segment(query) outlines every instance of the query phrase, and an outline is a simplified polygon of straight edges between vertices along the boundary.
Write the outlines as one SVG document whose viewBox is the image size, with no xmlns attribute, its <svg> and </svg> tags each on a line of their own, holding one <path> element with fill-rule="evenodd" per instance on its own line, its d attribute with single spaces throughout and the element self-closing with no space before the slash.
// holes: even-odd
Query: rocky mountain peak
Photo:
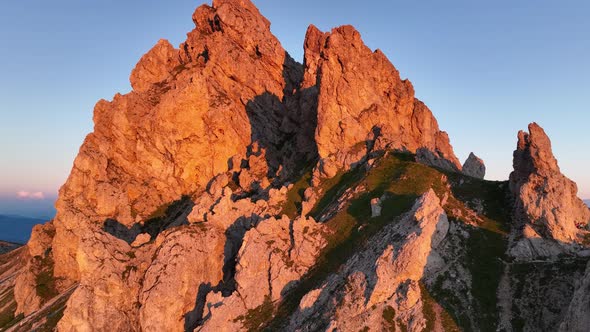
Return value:
<svg viewBox="0 0 590 332">
<path fill-rule="evenodd" d="M 524 177 L 528 174 L 533 173 L 542 174 L 561 173 L 556 159 L 553 154 L 552 149 L 551 142 L 548 136 L 543 129 L 536 123 L 531 123 L 528 127 L 528 133 L 523 131 L 519 131 L 518 138 L 517 148 L 514 154 L 514 170 L 515 168 L 514 179 L 510 182 L 518 181 L 517 178 Z"/>
<path fill-rule="evenodd" d="M 75 166 L 62 192 L 59 205 L 66 211 L 70 204 L 95 220 L 114 219 L 128 226 L 143 221 L 165 204 L 202 190 L 213 177 L 231 170 L 240 174 L 244 168 L 244 190 L 249 191 L 253 183 L 245 173 L 276 177 L 286 177 L 293 171 L 295 160 L 309 160 L 316 157 L 312 134 L 304 128 L 314 128 L 315 113 L 301 110 L 293 92 L 301 80 L 302 66 L 291 59 L 270 31 L 270 24 L 249 0 L 239 1 L 215 1 L 212 6 L 201 5 L 192 16 L 197 28 L 187 34 L 187 39 L 177 50 L 165 40 L 160 40 L 138 63 L 129 78 L 134 89 L 130 94 L 115 96 L 114 101 L 100 101 L 95 108 L 95 131 L 88 136 L 75 162 Z"/>
<path fill-rule="evenodd" d="M 422 151 L 420 159 L 426 163 L 457 171 L 462 167 L 455 156 L 446 133 L 440 131 L 436 120 L 428 108 L 414 97 L 413 85 L 407 80 L 402 80 L 397 70 L 380 50 L 373 51 L 364 44 L 358 31 L 351 26 L 341 26 L 328 33 L 323 33 L 313 26 L 309 26 L 305 41 L 305 72 L 303 86 L 314 86 L 318 89 L 316 142 L 320 159 L 319 171 L 326 177 L 332 177 L 338 169 L 345 169 L 358 162 L 373 150 L 401 150 L 416 153 Z"/>
<path fill-rule="evenodd" d="M 178 51 L 166 40 L 161 38 L 155 46 L 142 57 L 133 70 L 130 76 L 130 81 L 132 88 L 136 91 L 144 91 L 150 88 L 152 84 L 157 83 L 163 80 L 180 64 L 180 60 L 178 56 Z"/>
<path fill-rule="evenodd" d="M 581 243 L 586 232 L 586 228 L 590 219 L 590 211 L 583 201 L 577 197 L 577 185 L 561 173 L 557 161 L 552 152 L 551 141 L 543 129 L 537 123 L 530 123 L 528 133 L 519 131 L 517 147 L 514 153 L 514 170 L 510 176 L 510 187 L 512 194 L 515 198 L 515 215 L 521 233 L 516 235 L 517 239 L 523 237 L 522 242 L 517 240 L 515 248 L 512 252 L 516 256 L 534 257 L 541 256 L 556 256 L 564 251 L 569 252 L 573 249 L 572 244 Z"/>
<path fill-rule="evenodd" d="M 258 56 L 264 54 L 280 55 L 280 51 L 276 49 L 280 44 L 270 31 L 270 23 L 249 0 L 224 0 L 220 1 L 214 1 L 211 7 L 204 5 L 197 8 L 192 17 L 196 27 L 196 31 L 200 37 L 214 35 L 222 35 L 236 43 L 242 47 Z M 181 46 L 190 54 L 192 43 L 186 43 Z M 219 37 L 215 36 L 213 41 Z M 190 35 L 189 33 L 189 41 L 191 41 Z"/>
<path fill-rule="evenodd" d="M 249 0 L 217 0 L 197 8 L 192 17 L 195 27 L 177 48 L 162 39 L 138 61 L 129 78 L 134 91 L 98 102 L 94 111 L 94 131 L 86 137 L 66 183 L 61 189 L 54 221 L 35 227 L 28 245 L 0 257 L 0 329 L 12 325 L 14 330 L 105 331 L 382 330 L 434 331 L 518 329 L 525 322 L 525 330 L 556 330 L 569 304 L 572 317 L 587 317 L 587 279 L 573 296 L 573 279 L 582 276 L 577 265 L 541 293 L 529 287 L 545 284 L 546 275 L 536 269 L 552 269 L 563 256 L 575 264 L 590 256 L 587 245 L 590 212 L 576 196 L 576 184 L 561 174 L 546 134 L 537 124 L 530 124 L 528 133 L 520 132 L 510 182 L 484 181 L 485 165 L 473 152 L 461 167 L 447 136 L 427 106 L 415 97 L 414 88 L 379 50 L 369 49 L 353 26 L 341 26 L 324 33 L 311 24 L 304 40 L 304 65 L 293 61 L 270 30 L 270 23 Z M 522 272 L 522 261 L 536 268 Z M 529 303 L 518 294 L 533 294 Z M 505 259 L 505 252 L 521 261 Z"/>
</svg>

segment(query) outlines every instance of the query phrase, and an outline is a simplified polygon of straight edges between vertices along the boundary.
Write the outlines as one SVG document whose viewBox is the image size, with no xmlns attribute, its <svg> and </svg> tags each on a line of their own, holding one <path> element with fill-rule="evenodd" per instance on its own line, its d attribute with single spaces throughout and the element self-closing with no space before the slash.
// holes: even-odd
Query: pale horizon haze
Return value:
<svg viewBox="0 0 590 332">
<path fill-rule="evenodd" d="M 512 158 L 518 130 L 525 130 L 530 122 L 538 122 L 552 139 L 554 153 L 564 174 L 578 183 L 580 198 L 590 199 L 590 157 L 587 152 L 590 141 L 588 99 L 590 91 L 590 4 L 584 1 L 499 1 L 489 2 L 459 1 L 366 1 L 362 2 L 253 0 L 263 14 L 271 21 L 271 28 L 286 50 L 298 61 L 302 62 L 304 37 L 308 25 L 313 24 L 324 31 L 343 24 L 354 25 L 370 48 L 382 50 L 405 78 L 413 83 L 417 96 L 433 111 L 442 130 L 447 131 L 457 155 L 463 162 L 471 151 L 485 160 L 488 171 L 485 179 L 506 181 L 512 169 Z M 182 0 L 168 2 L 140 0 L 87 2 L 68 0 L 44 1 L 6 1 L 0 11 L 0 36 L 5 48 L 0 57 L 0 214 L 19 202 L 52 205 L 59 188 L 65 181 L 84 137 L 93 130 L 92 117 L 94 104 L 101 98 L 109 100 L 116 94 L 130 92 L 129 74 L 141 56 L 162 37 L 177 47 L 194 26 L 191 17 L 194 9 L 205 2 Z"/>
</svg>

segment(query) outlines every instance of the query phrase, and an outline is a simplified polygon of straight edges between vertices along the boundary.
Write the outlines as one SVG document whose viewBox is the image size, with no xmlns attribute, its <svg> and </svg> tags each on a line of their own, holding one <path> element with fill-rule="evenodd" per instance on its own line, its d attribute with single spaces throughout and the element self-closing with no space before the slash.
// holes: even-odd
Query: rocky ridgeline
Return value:
<svg viewBox="0 0 590 332">
<path fill-rule="evenodd" d="M 137 331 L 340 330 L 452 331 L 457 330 L 543 330 L 584 331 L 588 329 L 587 225 L 590 213 L 576 196 L 576 185 L 561 174 L 544 131 L 533 123 L 527 133 L 520 133 L 510 183 L 484 181 L 485 163 L 472 153 L 462 167 L 428 107 L 415 98 L 411 82 L 403 79 L 382 52 L 367 48 L 354 28 L 346 25 L 325 33 L 310 25 L 304 43 L 304 65 L 293 60 L 270 31 L 270 24 L 249 0 L 217 0 L 199 7 L 192 16 L 195 26 L 178 49 L 163 39 L 144 55 L 130 75 L 133 92 L 97 102 L 94 112 L 95 129 L 84 141 L 67 181 L 61 189 L 54 221 L 35 227 L 28 245 L 0 257 L 0 327 L 15 331 L 44 330 L 75 331 Z"/>
<path fill-rule="evenodd" d="M 398 72 L 381 51 L 373 51 L 366 46 L 361 39 L 360 33 L 351 26 L 344 26 L 334 29 L 328 33 L 323 33 L 312 25 L 308 29 L 304 43 L 305 51 L 305 70 L 303 87 L 314 87 L 318 90 L 317 103 L 317 126 L 315 137 L 320 160 L 318 166 L 320 173 L 326 177 L 333 177 L 337 172 L 348 169 L 352 165 L 361 161 L 373 150 L 404 150 L 419 153 L 424 162 L 450 170 L 460 170 L 461 166 L 454 154 L 447 135 L 439 130 L 437 122 L 428 108 L 414 96 L 413 85 L 407 80 L 402 80 Z"/>
</svg>

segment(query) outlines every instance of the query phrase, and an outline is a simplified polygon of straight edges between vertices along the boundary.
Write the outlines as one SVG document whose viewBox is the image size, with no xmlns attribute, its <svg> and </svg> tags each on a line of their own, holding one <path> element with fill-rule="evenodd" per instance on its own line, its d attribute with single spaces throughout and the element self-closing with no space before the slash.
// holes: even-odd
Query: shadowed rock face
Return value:
<svg viewBox="0 0 590 332">
<path fill-rule="evenodd" d="M 518 228 L 521 232 L 515 237 L 522 238 L 524 242 L 518 242 L 512 252 L 517 256 L 554 256 L 562 251 L 561 247 L 581 242 L 590 218 L 590 211 L 583 201 L 577 197 L 577 187 L 575 183 L 563 175 L 553 154 L 550 140 L 542 128 L 533 122 L 529 127 L 529 133 L 519 131 L 517 148 L 514 154 L 514 170 L 510 176 L 510 189 L 515 199 L 515 216 Z M 545 239 L 554 240 L 554 243 L 546 243 Z M 556 246 L 556 242 L 561 245 Z"/>
<path fill-rule="evenodd" d="M 584 276 L 577 281 L 578 286 L 574 294 L 572 300 L 568 308 L 564 319 L 559 328 L 560 331 L 586 331 L 590 325 L 590 264 L 587 265 Z"/>
</svg>

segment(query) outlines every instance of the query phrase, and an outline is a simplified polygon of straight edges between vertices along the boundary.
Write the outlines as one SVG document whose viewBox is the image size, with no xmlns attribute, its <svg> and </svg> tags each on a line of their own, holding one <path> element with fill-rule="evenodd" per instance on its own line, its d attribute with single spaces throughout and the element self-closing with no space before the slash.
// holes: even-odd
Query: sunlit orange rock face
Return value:
<svg viewBox="0 0 590 332">
<path fill-rule="evenodd" d="M 58 204 L 59 210 L 75 209 L 90 219 L 98 221 L 112 218 L 127 226 L 145 220 L 161 206 L 186 195 L 192 195 L 204 189 L 213 177 L 251 159 L 254 166 L 243 172 L 242 178 L 253 172 L 272 178 L 287 178 L 298 165 L 316 157 L 316 148 L 324 170 L 348 166 L 373 149 L 399 149 L 414 152 L 422 148 L 448 168 L 461 169 L 445 133 L 440 131 L 436 121 L 426 106 L 416 99 L 410 81 L 400 79 L 399 73 L 380 51 L 372 51 L 364 45 L 358 32 L 348 25 L 324 35 L 312 26 L 308 31 L 305 44 L 305 78 L 302 84 L 302 66 L 291 59 L 270 31 L 270 24 L 249 1 L 214 1 L 212 7 L 200 6 L 192 16 L 196 26 L 178 50 L 162 39 L 139 62 L 131 75 L 132 92 L 97 104 L 94 113 L 95 130 L 85 139 L 67 182 L 62 188 Z"/>
<path fill-rule="evenodd" d="M 162 39 L 140 60 L 131 75 L 132 92 L 126 95 L 117 95 L 112 102 L 100 101 L 96 106 L 94 114 L 95 130 L 86 139 L 75 162 L 72 172 L 60 195 L 60 206 L 72 205 L 93 219 L 115 218 L 126 226 L 144 220 L 161 205 L 202 190 L 213 177 L 228 170 L 228 164 L 233 156 L 239 162 L 249 158 L 248 147 L 255 141 L 266 151 L 276 153 L 273 140 L 280 141 L 304 122 L 294 107 L 288 107 L 282 102 L 292 94 L 300 68 L 286 53 L 269 29 L 270 24 L 250 2 L 215 1 L 212 7 L 200 6 L 192 16 L 196 26 L 178 50 Z M 298 152 L 306 157 L 306 147 L 298 147 Z M 278 162 L 271 165 L 270 170 L 276 172 L 279 166 Z"/>
<path fill-rule="evenodd" d="M 401 79 L 397 70 L 380 50 L 373 51 L 364 44 L 359 33 L 351 26 L 344 26 L 334 29 L 328 33 L 323 33 L 311 25 L 307 32 L 305 43 L 305 72 L 304 87 L 317 85 L 318 93 L 317 117 L 318 121 L 315 137 L 319 153 L 321 170 L 328 176 L 332 176 L 340 169 L 345 168 L 358 161 L 371 150 L 404 150 L 425 155 L 424 162 L 452 170 L 460 170 L 461 166 L 454 153 L 446 133 L 440 131 L 436 120 L 428 108 L 420 101 L 414 97 L 414 90 L 410 81 Z"/>
<path fill-rule="evenodd" d="M 82 224 L 102 224 L 105 219 L 113 219 L 126 226 L 142 223 L 164 206 L 184 196 L 198 195 L 214 176 L 247 165 L 240 179 L 254 173 L 263 187 L 270 183 L 263 178 L 287 178 L 298 163 L 316 158 L 312 135 L 315 119 L 310 112 L 300 111 L 299 99 L 292 95 L 301 75 L 301 66 L 291 59 L 270 31 L 270 24 L 249 1 L 215 1 L 212 6 L 200 6 L 192 16 L 196 26 L 178 50 L 162 39 L 139 62 L 131 75 L 132 93 L 114 96 L 113 101 L 99 100 L 94 111 L 94 132 L 87 136 L 74 163 L 71 174 L 60 192 L 56 222 L 57 234 L 54 255 L 65 263 L 56 265 L 56 273 L 68 279 L 77 280 L 75 253 L 80 237 L 75 230 Z M 243 180 L 242 186 L 252 185 L 254 181 Z"/>
</svg>

